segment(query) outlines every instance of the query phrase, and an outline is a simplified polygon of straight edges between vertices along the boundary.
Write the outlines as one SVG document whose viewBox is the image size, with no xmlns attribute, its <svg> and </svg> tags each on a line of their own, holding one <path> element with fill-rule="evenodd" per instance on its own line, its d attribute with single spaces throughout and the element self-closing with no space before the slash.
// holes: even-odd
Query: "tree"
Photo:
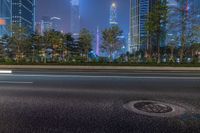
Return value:
<svg viewBox="0 0 200 133">
<path fill-rule="evenodd" d="M 18 63 L 23 59 L 25 52 L 26 48 L 25 50 L 25 45 L 28 43 L 26 43 L 28 36 L 26 28 L 25 28 L 21 26 L 18 25 L 20 24 L 12 24 L 9 29 L 10 29 L 10 30 L 12 34 L 10 44 L 11 42 L 11 48 L 15 53 L 17 63 Z"/>
<path fill-rule="evenodd" d="M 110 59 L 110 63 L 113 59 L 113 56 L 114 52 L 115 52 L 121 48 L 122 43 L 119 38 L 120 35 L 121 37 L 122 33 L 122 32 L 118 26 L 113 26 L 113 27 L 106 29 L 102 32 L 103 42 L 101 49 L 106 52 L 109 55 Z"/>
<path fill-rule="evenodd" d="M 180 33 L 180 37 L 179 39 L 181 44 L 179 52 L 180 60 L 180 62 L 183 62 L 183 59 L 186 54 L 188 47 L 192 45 L 197 38 L 196 39 L 197 35 L 198 37 L 199 31 L 197 32 L 195 31 L 199 25 L 199 21 L 197 16 L 196 18 L 196 11 L 188 8 L 189 4 L 189 1 L 187 0 L 175 0 L 177 4 L 177 6 L 174 6 L 172 10 L 173 10 L 173 16 L 177 16 L 178 17 L 171 22 L 170 21 L 170 25 L 169 29 L 174 29 L 174 28 L 178 29 L 179 33 Z"/>
<path fill-rule="evenodd" d="M 69 61 L 71 57 L 71 54 L 74 50 L 74 37 L 73 39 L 72 34 L 68 33 L 66 35 L 65 33 L 63 37 L 64 41 L 63 39 L 64 43 L 64 51 L 66 57 L 67 55 L 67 61 Z"/>
<path fill-rule="evenodd" d="M 79 43 L 82 53 L 83 51 L 82 56 L 84 54 L 86 58 L 86 61 L 88 61 L 88 55 L 92 48 L 92 45 L 93 37 L 89 30 L 88 30 L 84 28 L 84 29 L 81 30 L 79 39 Z"/>
<path fill-rule="evenodd" d="M 7 35 L 2 35 L 4 36 L 0 37 L 0 58 L 3 60 L 8 57 L 9 51 L 8 46 L 10 39 L 11 38 Z"/>
<path fill-rule="evenodd" d="M 38 56 L 39 56 L 39 52 L 42 50 L 43 40 L 43 36 L 40 35 L 36 33 L 35 33 L 31 35 L 30 40 L 32 43 L 32 63 L 36 62 L 35 61 L 35 57 Z"/>
<path fill-rule="evenodd" d="M 161 56 L 160 52 L 160 48 L 161 42 L 165 39 L 165 35 L 166 31 L 165 28 L 167 21 L 167 19 L 168 9 L 166 0 L 158 0 L 156 1 L 154 6 L 148 15 L 148 19 L 146 24 L 146 28 L 148 32 L 150 40 L 149 43 L 152 41 L 152 38 L 156 40 L 157 52 L 157 62 L 159 65 Z"/>
<path fill-rule="evenodd" d="M 2 41 L 4 41 L 1 37 L 0 39 L 0 61 L 3 60 L 4 56 L 4 42 Z"/>
<path fill-rule="evenodd" d="M 63 59 L 63 53 L 64 49 L 63 51 L 64 45 L 63 38 L 63 34 L 60 32 L 52 30 L 45 32 L 43 38 L 43 46 L 42 50 L 43 49 L 41 53 L 43 53 L 44 57 L 45 57 L 44 62 L 46 63 L 47 54 L 50 55 L 51 59 L 53 59 L 53 61 L 55 61 L 59 58 L 61 62 Z"/>
<path fill-rule="evenodd" d="M 191 45 L 191 54 L 194 59 L 195 54 L 196 56 L 200 50 L 200 43 L 195 43 Z"/>
</svg>

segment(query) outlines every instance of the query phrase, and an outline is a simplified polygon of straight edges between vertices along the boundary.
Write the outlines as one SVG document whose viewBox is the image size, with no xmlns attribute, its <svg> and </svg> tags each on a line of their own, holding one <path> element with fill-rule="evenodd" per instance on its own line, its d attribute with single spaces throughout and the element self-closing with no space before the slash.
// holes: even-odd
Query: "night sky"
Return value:
<svg viewBox="0 0 200 133">
<path fill-rule="evenodd" d="M 87 28 L 94 33 L 95 33 L 97 25 L 98 26 L 102 29 L 109 26 L 109 12 L 112 1 L 114 1 L 117 3 L 118 11 L 118 19 L 119 25 L 124 32 L 125 36 L 126 35 L 128 34 L 129 20 L 129 0 L 80 0 L 80 4 L 81 22 L 81 26 Z M 66 33 L 67 31 L 68 33 L 70 24 L 69 25 L 70 19 L 70 0 L 37 0 L 36 15 L 36 21 L 40 21 L 42 16 L 54 16 L 62 18 L 62 22 L 61 27 Z"/>
</svg>

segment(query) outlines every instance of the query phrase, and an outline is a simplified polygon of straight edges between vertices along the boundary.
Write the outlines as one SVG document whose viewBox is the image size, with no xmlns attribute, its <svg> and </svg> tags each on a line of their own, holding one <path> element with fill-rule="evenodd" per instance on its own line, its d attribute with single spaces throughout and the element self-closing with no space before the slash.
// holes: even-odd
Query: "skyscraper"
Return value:
<svg viewBox="0 0 200 133">
<path fill-rule="evenodd" d="M 190 17 L 194 17 L 192 18 L 197 21 L 194 22 L 198 24 L 199 26 L 200 24 L 200 7 L 199 9 L 200 5 L 200 0 L 190 0 L 189 3 L 189 11 L 190 15 L 189 13 Z"/>
<path fill-rule="evenodd" d="M 189 3 L 189 18 L 193 18 L 191 20 L 191 26 L 192 28 L 196 28 L 200 26 L 200 0 L 190 0 Z M 196 33 L 199 34 L 195 36 L 197 37 L 193 40 L 195 41 L 199 43 L 200 43 L 200 36 L 199 38 L 200 33 Z"/>
<path fill-rule="evenodd" d="M 12 0 L 12 23 L 17 23 L 21 28 L 21 26 L 26 28 L 29 33 L 34 32 L 35 30 L 35 0 Z"/>
<path fill-rule="evenodd" d="M 12 17 L 12 5 L 11 0 L 0 0 L 0 37 L 1 37 L 5 34 L 9 35 L 10 34 L 9 32 L 8 25 L 10 25 L 12 20 L 11 15 Z"/>
<path fill-rule="evenodd" d="M 60 27 L 59 27 L 61 24 L 62 19 L 58 17 L 54 17 L 56 16 L 52 17 L 51 16 L 52 28 L 52 29 L 56 31 L 63 32 L 63 29 L 62 31 Z"/>
<path fill-rule="evenodd" d="M 111 26 L 113 26 L 118 25 L 117 18 L 117 6 L 115 2 L 114 1 L 111 5 L 110 10 L 110 18 L 109 22 Z"/>
<path fill-rule="evenodd" d="M 49 31 L 53 29 L 53 25 L 51 21 L 51 17 L 49 16 L 43 16 L 41 22 L 41 34 L 45 34 L 44 33 Z"/>
<path fill-rule="evenodd" d="M 43 16 L 41 22 L 37 22 L 35 28 L 36 26 L 36 33 L 43 35 L 44 33 L 49 31 L 52 30 L 56 31 L 63 32 L 59 26 L 61 21 L 61 18 L 57 17 L 53 16 L 55 17 L 46 16 Z"/>
<path fill-rule="evenodd" d="M 156 1 L 157 0 L 133 0 L 132 4 L 133 6 L 133 38 L 133 42 L 135 50 L 137 51 L 141 49 L 145 49 L 147 48 L 147 44 L 148 40 L 147 37 L 148 33 L 146 29 L 146 23 L 148 19 L 148 15 L 149 13 L 152 9 Z"/>
<path fill-rule="evenodd" d="M 176 41 L 177 45 L 181 45 L 178 42 L 178 38 L 180 35 L 180 27 L 182 27 L 178 24 L 180 21 L 180 15 L 178 11 L 177 13 L 178 5 L 178 1 L 176 0 L 167 0 L 167 5 L 169 10 L 168 13 L 168 17 L 167 19 L 168 23 L 166 24 L 166 28 L 168 29 L 166 33 L 166 35 L 165 44 L 168 45 L 172 43 L 175 43 Z"/>
<path fill-rule="evenodd" d="M 113 1 L 110 7 L 110 17 L 109 22 L 110 26 L 120 26 L 118 24 L 117 17 L 118 19 L 117 8 L 117 4 L 114 2 Z M 123 52 L 126 51 L 127 53 L 127 50 L 125 50 L 127 47 L 126 42 L 125 44 L 126 40 L 125 42 L 125 36 L 123 35 L 119 36 L 118 37 L 118 38 L 122 43 L 121 49 L 116 52 L 113 56 L 114 56 L 114 58 L 120 55 L 121 54 L 125 53 Z"/>
<path fill-rule="evenodd" d="M 129 53 L 133 53 L 136 49 L 135 50 L 133 37 L 134 33 L 133 35 L 134 29 L 134 11 L 133 4 L 133 0 L 130 0 L 130 12 L 129 17 L 130 15 L 129 19 L 130 23 L 129 24 L 129 28 L 128 43 L 128 51 Z"/>
<path fill-rule="evenodd" d="M 74 36 L 78 36 L 80 31 L 80 9 L 79 0 L 71 0 L 71 24 L 70 22 L 71 27 L 70 30 L 71 28 L 71 32 Z"/>
<path fill-rule="evenodd" d="M 11 35 L 11 34 L 7 27 L 12 24 L 15 23 L 15 24 L 19 24 L 20 27 L 25 27 L 29 33 L 30 33 L 34 32 L 35 28 L 35 0 L 0 0 L 0 36 L 5 35 L 3 34 Z"/>
<path fill-rule="evenodd" d="M 140 48 L 146 44 L 147 43 L 143 41 L 146 40 L 147 34 L 147 32 L 145 28 L 145 24 L 147 21 L 147 16 L 150 10 L 150 0 L 133 0 L 133 1 L 132 5 L 133 3 L 134 18 L 133 16 L 134 23 L 133 30 L 134 28 L 133 35 L 133 39 L 134 37 L 133 41 L 134 41 L 133 43 L 136 51 L 140 49 Z"/>
</svg>

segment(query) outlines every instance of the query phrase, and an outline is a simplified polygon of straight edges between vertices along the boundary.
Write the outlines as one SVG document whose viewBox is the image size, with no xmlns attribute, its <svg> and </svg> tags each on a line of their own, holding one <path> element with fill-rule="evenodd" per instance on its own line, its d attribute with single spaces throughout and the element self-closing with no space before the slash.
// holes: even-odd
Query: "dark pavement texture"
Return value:
<svg viewBox="0 0 200 133">
<path fill-rule="evenodd" d="M 12 74 L 0 74 L 0 133 L 200 133 L 200 73 L 166 72 L 109 72 L 105 71 L 95 72 L 77 72 L 73 71 L 69 72 L 59 70 L 59 72 L 45 71 L 47 72 L 31 71 L 16 71 Z M 129 102 L 137 100 L 152 100 L 164 102 L 180 106 L 186 109 L 185 114 L 179 116 L 167 118 L 153 117 L 137 114 L 126 109 L 123 106 Z"/>
</svg>

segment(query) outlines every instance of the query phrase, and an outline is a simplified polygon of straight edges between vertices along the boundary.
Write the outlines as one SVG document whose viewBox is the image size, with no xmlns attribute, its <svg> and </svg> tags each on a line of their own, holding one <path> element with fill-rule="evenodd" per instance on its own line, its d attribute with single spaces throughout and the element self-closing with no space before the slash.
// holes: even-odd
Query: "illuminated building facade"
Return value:
<svg viewBox="0 0 200 133">
<path fill-rule="evenodd" d="M 54 17 L 56 16 L 52 17 L 51 16 L 52 28 L 52 29 L 56 31 L 63 32 L 60 28 L 59 25 L 60 27 L 62 19 L 58 17 Z"/>
<path fill-rule="evenodd" d="M 110 18 L 109 22 L 111 26 L 115 26 L 118 25 L 117 18 L 117 7 L 116 3 L 113 2 L 111 5 L 110 10 Z"/>
<path fill-rule="evenodd" d="M 110 11 L 110 16 L 109 23 L 111 27 L 114 26 L 119 26 L 118 23 L 117 19 L 118 19 L 117 9 L 117 5 L 114 1 L 112 4 L 111 2 Z M 118 57 L 122 54 L 126 52 L 127 52 L 127 45 L 126 40 L 124 35 L 120 35 L 122 36 L 118 36 L 118 38 L 121 42 L 122 44 L 121 49 L 114 54 L 113 57 L 114 58 Z"/>
<path fill-rule="evenodd" d="M 70 29 L 71 29 L 70 31 L 73 35 L 74 36 L 76 37 L 79 36 L 80 28 L 80 5 L 79 0 L 71 0 L 71 13 L 70 17 L 71 15 L 71 20 L 70 25 L 71 25 Z"/>
<path fill-rule="evenodd" d="M 37 22 L 35 28 L 36 26 L 36 33 L 41 34 L 39 35 L 44 35 L 44 33 L 49 31 L 52 30 L 56 31 L 63 32 L 59 27 L 61 20 L 61 18 L 57 17 L 43 16 L 41 22 Z"/>
<path fill-rule="evenodd" d="M 199 27 L 200 25 L 200 0 L 189 0 L 189 18 L 192 18 L 190 24 L 191 22 L 191 27 L 194 28 Z M 200 43 L 200 33 L 196 33 L 198 34 L 194 40 L 196 42 Z"/>
<path fill-rule="evenodd" d="M 130 3 L 134 6 L 132 7 L 133 13 L 133 42 L 135 51 L 138 51 L 142 49 L 148 49 L 148 33 L 146 29 L 146 23 L 148 20 L 148 14 L 150 13 L 154 6 L 157 1 L 158 0 L 134 0 Z M 160 0 L 162 1 L 164 5 L 166 2 L 166 0 Z M 162 40 L 162 45 L 164 42 L 164 40 Z M 163 28 L 165 27 L 164 25 Z"/>
<path fill-rule="evenodd" d="M 178 5 L 179 5 L 177 0 L 167 0 L 167 5 L 169 10 L 168 13 L 168 20 L 167 20 L 168 22 L 166 26 L 166 27 L 168 30 L 167 29 L 165 44 L 168 45 L 172 43 L 177 43 L 177 45 L 180 45 L 180 43 L 178 43 L 178 36 L 182 36 L 180 34 L 180 25 L 178 25 L 178 24 L 180 20 L 180 16 L 179 12 L 178 14 L 176 10 L 178 9 Z"/>
<path fill-rule="evenodd" d="M 134 38 L 133 37 L 134 33 L 133 35 L 134 29 L 134 11 L 133 4 L 133 0 L 130 0 L 130 12 L 129 17 L 130 15 L 129 19 L 130 23 L 129 24 L 129 28 L 128 43 L 128 51 L 130 54 L 134 53 L 135 50 L 136 52 L 136 48 L 134 46 L 134 39 L 133 41 Z"/>
<path fill-rule="evenodd" d="M 11 15 L 12 17 L 12 4 L 11 0 L 0 0 L 0 37 L 1 37 L 6 34 L 9 35 L 10 35 L 8 27 L 8 25 L 10 25 L 12 20 Z"/>
<path fill-rule="evenodd" d="M 140 49 L 141 48 L 147 44 L 147 32 L 145 28 L 145 25 L 147 21 L 148 13 L 150 12 L 151 6 L 151 0 L 133 0 L 133 2 L 131 4 L 133 5 L 133 9 L 132 9 L 134 13 L 133 18 L 133 42 L 132 42 L 134 45 L 135 51 L 139 51 Z"/>
<path fill-rule="evenodd" d="M 21 27 L 25 27 L 29 33 L 33 33 L 35 30 L 35 0 L 12 0 L 12 23 L 20 24 L 18 25 Z"/>
<path fill-rule="evenodd" d="M 15 23 L 15 24 L 19 24 L 20 27 L 25 27 L 27 30 L 27 32 L 32 33 L 35 31 L 35 0 L 0 0 L 0 36 L 3 36 L 4 34 L 11 35 L 11 34 L 7 27 L 12 24 Z"/>
</svg>

